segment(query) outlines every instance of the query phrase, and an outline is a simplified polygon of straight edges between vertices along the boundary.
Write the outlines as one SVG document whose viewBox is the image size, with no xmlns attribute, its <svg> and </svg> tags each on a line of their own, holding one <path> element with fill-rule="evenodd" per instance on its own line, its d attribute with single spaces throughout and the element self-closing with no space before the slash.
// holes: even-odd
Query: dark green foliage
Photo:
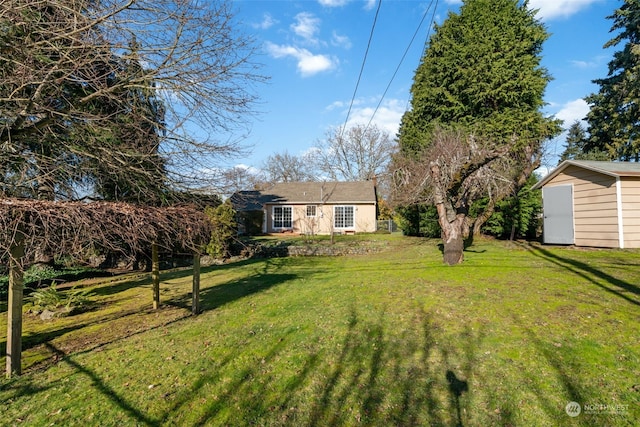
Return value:
<svg viewBox="0 0 640 427">
<path fill-rule="evenodd" d="M 146 78 L 134 39 L 127 49 L 111 49 L 100 26 L 95 24 L 82 4 L 27 2 L 16 1 L 7 5 L 7 11 L 0 19 L 2 31 L 0 63 L 0 97 L 7 100 L 0 109 L 0 140 L 7 147 L 0 155 L 0 195 L 50 200 L 75 197 L 79 187 L 94 187 L 98 196 L 107 200 L 135 202 L 158 205 L 166 181 L 165 162 L 158 153 L 159 137 L 164 126 L 164 107 L 155 94 L 152 78 Z"/>
<path fill-rule="evenodd" d="M 493 214 L 482 227 L 482 231 L 487 234 L 500 238 L 507 239 L 512 237 L 512 232 L 514 238 L 519 238 L 534 239 L 538 237 L 539 219 L 542 212 L 542 202 L 541 195 L 539 190 L 531 190 L 531 187 L 539 180 L 535 175 L 531 175 L 522 189 L 518 192 L 517 196 L 508 197 L 502 200 L 497 203 Z M 472 209 L 482 208 L 482 204 L 486 204 L 486 199 L 477 203 Z"/>
<path fill-rule="evenodd" d="M 441 229 L 438 221 L 438 217 L 435 206 L 421 204 L 408 206 L 396 208 L 398 224 L 404 235 L 413 236 L 417 236 L 439 238 L 441 234 Z"/>
<path fill-rule="evenodd" d="M 59 291 L 54 281 L 49 287 L 35 290 L 28 298 L 32 305 L 32 310 L 39 312 L 45 310 L 55 311 L 62 315 L 67 315 L 89 304 L 89 295 L 92 290 L 85 288 L 79 288 L 74 287 L 63 292 Z"/>
<path fill-rule="evenodd" d="M 458 13 L 451 13 L 441 25 L 437 26 L 416 72 L 411 90 L 411 109 L 403 115 L 398 136 L 401 152 L 410 155 L 418 154 L 432 145 L 435 128 L 440 127 L 458 129 L 475 134 L 491 143 L 495 149 L 508 146 L 508 153 L 501 157 L 499 176 L 510 177 L 502 182 L 505 188 L 493 192 L 493 196 L 510 192 L 509 186 L 519 188 L 539 163 L 544 142 L 561 132 L 560 121 L 545 116 L 541 111 L 544 104 L 543 95 L 551 76 L 541 64 L 543 43 L 549 36 L 543 24 L 536 19 L 534 11 L 529 10 L 528 3 L 515 0 L 465 0 Z M 476 191 L 479 197 L 485 196 L 482 191 Z"/>
<path fill-rule="evenodd" d="M 588 148 L 589 146 L 588 135 L 582 126 L 580 121 L 575 121 L 570 127 L 568 131 L 564 152 L 561 155 L 559 161 L 561 162 L 565 160 L 609 160 L 609 157 L 606 152 L 602 151 L 595 147 Z"/>
<path fill-rule="evenodd" d="M 581 124 L 577 119 L 569 128 L 566 140 L 565 150 L 561 155 L 559 160 L 561 162 L 565 160 L 571 160 L 578 159 L 584 150 L 584 145 L 586 141 L 587 137 L 586 133 Z"/>
<path fill-rule="evenodd" d="M 210 207 L 205 208 L 205 213 L 212 226 L 211 240 L 206 247 L 206 252 L 211 256 L 217 258 L 224 258 L 230 256 L 230 248 L 237 233 L 236 212 L 229 201 L 227 201 L 214 208 Z"/>
<path fill-rule="evenodd" d="M 249 236 L 253 236 L 258 235 L 262 233 L 262 226 L 264 214 L 262 211 L 248 211 L 244 212 L 238 212 L 238 221 L 239 229 L 241 233 Z"/>
<path fill-rule="evenodd" d="M 451 13 L 442 25 L 436 28 L 415 75 L 411 90 L 412 100 L 411 109 L 403 116 L 399 133 L 400 146 L 405 151 L 416 152 L 430 143 L 430 134 L 436 124 L 446 124 L 466 127 L 493 139 L 498 144 L 512 143 L 512 137 L 516 137 L 518 144 L 530 144 L 532 140 L 540 142 L 558 133 L 559 126 L 557 121 L 544 117 L 540 110 L 543 105 L 543 94 L 550 77 L 546 69 L 540 66 L 542 45 L 549 35 L 543 25 L 537 21 L 527 5 L 515 0 L 470 0 L 464 2 L 459 14 Z"/>
<path fill-rule="evenodd" d="M 598 92 L 590 95 L 586 99 L 591 106 L 587 118 L 590 137 L 586 146 L 586 151 L 605 151 L 610 160 L 640 161 L 640 86 L 638 79 L 640 68 L 640 0 L 625 0 L 622 6 L 609 17 L 613 22 L 611 31 L 617 35 L 605 44 L 604 48 L 619 46 L 620 50 L 614 53 L 614 57 L 609 63 L 608 77 L 593 81 L 601 87 Z"/>
</svg>

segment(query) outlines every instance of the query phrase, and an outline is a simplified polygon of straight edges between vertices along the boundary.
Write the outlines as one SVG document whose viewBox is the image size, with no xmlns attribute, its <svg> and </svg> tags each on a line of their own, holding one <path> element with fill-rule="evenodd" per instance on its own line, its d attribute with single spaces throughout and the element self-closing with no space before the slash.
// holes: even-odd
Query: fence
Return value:
<svg viewBox="0 0 640 427">
<path fill-rule="evenodd" d="M 387 219 L 389 220 L 378 220 L 377 223 L 377 230 L 380 231 L 396 232 L 398 231 L 398 227 L 396 223 L 391 219 Z"/>
</svg>

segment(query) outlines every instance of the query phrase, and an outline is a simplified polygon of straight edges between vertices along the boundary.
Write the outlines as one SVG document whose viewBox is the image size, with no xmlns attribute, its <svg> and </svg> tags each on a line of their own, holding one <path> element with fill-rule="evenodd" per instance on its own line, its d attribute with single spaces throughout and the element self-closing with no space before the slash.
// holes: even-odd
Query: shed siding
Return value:
<svg viewBox="0 0 640 427">
<path fill-rule="evenodd" d="M 624 229 L 624 248 L 640 248 L 640 178 L 630 177 L 623 177 L 621 181 L 622 207 L 622 214 Z"/>
<path fill-rule="evenodd" d="M 619 247 L 618 232 L 618 220 L 616 198 L 616 178 L 571 165 L 547 184 L 549 186 L 568 184 L 572 184 L 574 188 L 574 211 L 575 233 L 575 244 L 579 246 L 612 247 Z"/>
</svg>

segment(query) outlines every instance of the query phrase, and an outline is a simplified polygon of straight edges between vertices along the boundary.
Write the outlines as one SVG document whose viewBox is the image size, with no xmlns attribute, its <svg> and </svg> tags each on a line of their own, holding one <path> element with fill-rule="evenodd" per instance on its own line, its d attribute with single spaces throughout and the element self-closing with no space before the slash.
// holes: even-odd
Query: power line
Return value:
<svg viewBox="0 0 640 427">
<path fill-rule="evenodd" d="M 352 109 L 353 105 L 363 72 L 366 61 L 371 43 L 373 36 L 374 31 L 381 6 L 382 0 L 379 0 L 371 30 L 367 46 L 360 70 L 355 89 L 351 99 L 348 111 L 346 116 L 345 121 L 340 134 L 341 139 L 345 129 Z"/>
<path fill-rule="evenodd" d="M 382 96 L 375 109 L 370 119 L 365 128 L 365 132 L 369 128 L 385 97 L 402 64 L 415 39 L 423 24 L 426 17 L 434 2 L 434 0 L 432 0 L 429 5 L 425 11 L 419 24 L 401 58 L 399 63 L 394 72 L 389 82 L 384 91 Z M 434 23 L 435 14 L 438 4 L 438 0 L 436 0 L 431 19 L 430 23 Z M 429 37 L 431 29 L 431 25 L 430 25 L 426 35 L 425 46 Z"/>
</svg>

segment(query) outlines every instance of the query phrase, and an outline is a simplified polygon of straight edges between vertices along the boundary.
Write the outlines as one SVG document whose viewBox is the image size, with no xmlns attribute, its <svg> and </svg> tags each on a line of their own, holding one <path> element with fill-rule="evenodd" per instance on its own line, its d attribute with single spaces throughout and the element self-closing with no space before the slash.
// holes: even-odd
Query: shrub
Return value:
<svg viewBox="0 0 640 427">
<path fill-rule="evenodd" d="M 70 313 L 79 308 L 86 306 L 89 302 L 88 293 L 89 295 L 89 289 L 77 289 L 74 287 L 64 293 L 59 291 L 54 281 L 48 288 L 38 289 L 33 292 L 29 298 L 33 311 L 43 311 L 45 310 Z"/>
<path fill-rule="evenodd" d="M 397 218 L 394 218 L 405 235 L 413 236 L 432 237 L 441 237 L 441 229 L 438 220 L 437 212 L 435 206 L 423 205 L 413 205 L 411 206 L 401 207 L 396 210 L 397 214 Z"/>
<path fill-rule="evenodd" d="M 230 256 L 230 247 L 237 233 L 236 212 L 229 201 L 226 202 L 214 208 L 209 207 L 205 208 L 205 213 L 212 226 L 211 238 L 206 248 L 207 254 L 215 258 L 225 258 Z"/>
</svg>

